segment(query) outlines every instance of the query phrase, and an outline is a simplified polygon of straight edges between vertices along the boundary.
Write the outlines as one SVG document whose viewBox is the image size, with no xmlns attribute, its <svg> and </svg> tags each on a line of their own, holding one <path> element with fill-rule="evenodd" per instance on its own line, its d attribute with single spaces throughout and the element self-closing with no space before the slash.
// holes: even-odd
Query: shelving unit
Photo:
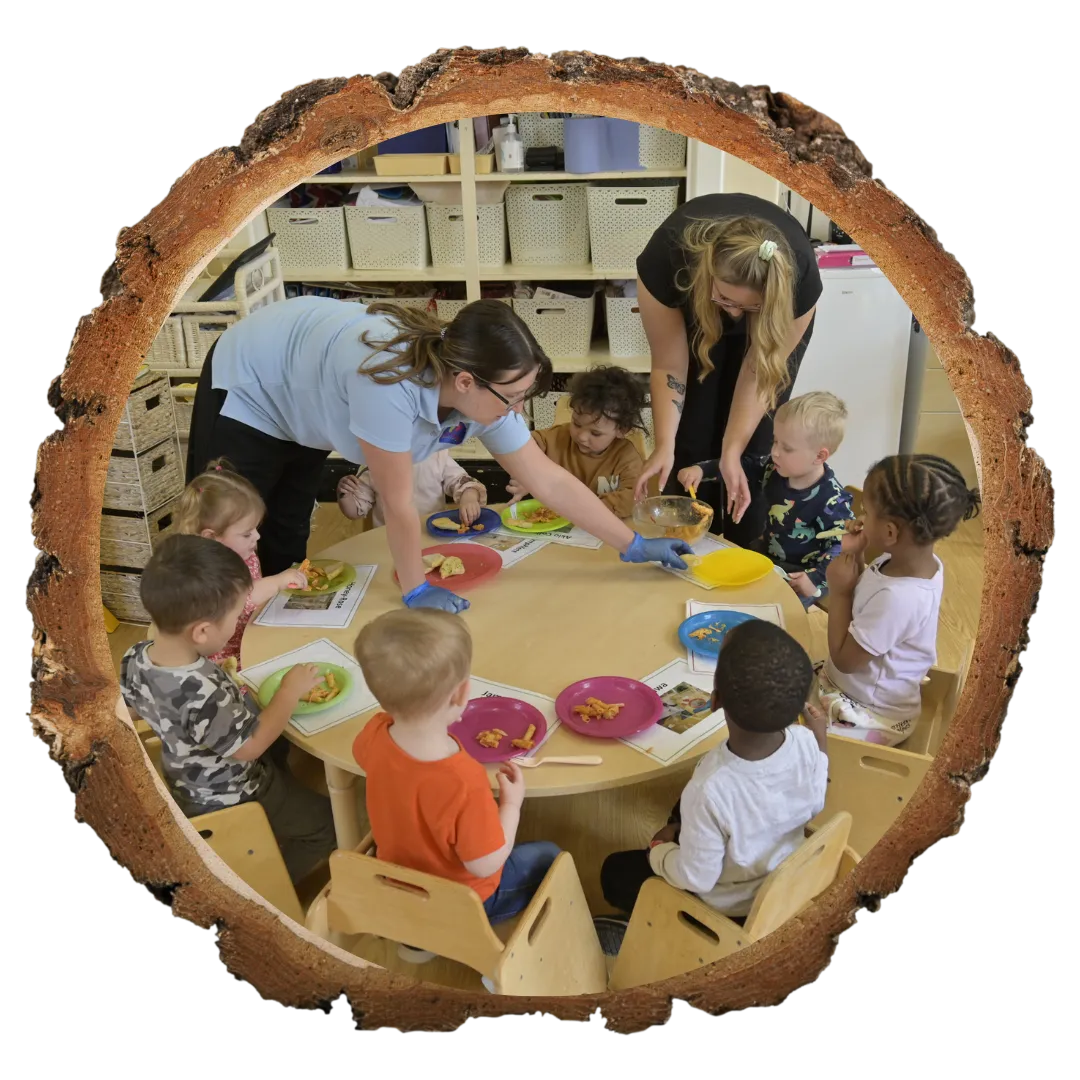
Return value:
<svg viewBox="0 0 1080 1080">
<path fill-rule="evenodd" d="M 689 171 L 686 167 L 577 173 L 559 171 L 476 174 L 474 133 L 471 119 L 458 122 L 461 172 L 432 175 L 380 176 L 372 166 L 310 177 L 305 183 L 325 185 L 384 184 L 459 184 L 465 228 L 465 263 L 459 267 L 427 267 L 421 270 L 359 270 L 336 267 L 285 270 L 286 281 L 325 284 L 365 282 L 396 283 L 464 283 L 466 301 L 480 299 L 482 284 L 510 282 L 606 281 L 636 278 L 636 268 L 632 264 L 614 271 L 597 269 L 591 264 L 505 264 L 496 268 L 479 266 L 477 228 L 469 224 L 476 221 L 477 185 L 492 183 L 587 183 L 591 181 L 624 181 L 629 185 L 660 179 L 688 181 Z M 651 365 L 648 357 L 613 358 L 602 338 L 584 356 L 552 358 L 556 373 L 573 374 L 599 363 L 614 363 L 638 374 L 647 374 Z"/>
</svg>

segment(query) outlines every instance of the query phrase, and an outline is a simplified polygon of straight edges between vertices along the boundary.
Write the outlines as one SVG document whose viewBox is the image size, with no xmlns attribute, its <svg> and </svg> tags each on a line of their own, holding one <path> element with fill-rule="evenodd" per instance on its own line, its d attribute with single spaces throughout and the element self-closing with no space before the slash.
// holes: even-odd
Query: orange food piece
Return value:
<svg viewBox="0 0 1080 1080">
<path fill-rule="evenodd" d="M 589 722 L 594 719 L 609 720 L 616 718 L 621 709 L 625 707 L 625 703 L 615 703 L 611 704 L 605 703 L 594 697 L 589 697 L 584 705 L 574 706 L 573 711 L 585 722 Z"/>
<path fill-rule="evenodd" d="M 510 741 L 513 747 L 525 750 L 531 750 L 535 744 L 533 739 L 536 729 L 535 724 L 530 724 L 527 730 L 522 738 Z"/>
<path fill-rule="evenodd" d="M 490 729 L 479 732 L 476 737 L 476 741 L 482 746 L 495 749 L 499 746 L 503 738 L 507 736 L 506 732 L 500 729 Z"/>
</svg>

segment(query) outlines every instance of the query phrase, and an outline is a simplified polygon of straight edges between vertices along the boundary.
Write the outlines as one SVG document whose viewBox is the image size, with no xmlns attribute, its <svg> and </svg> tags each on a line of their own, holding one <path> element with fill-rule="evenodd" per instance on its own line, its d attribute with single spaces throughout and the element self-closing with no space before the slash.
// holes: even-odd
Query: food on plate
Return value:
<svg viewBox="0 0 1080 1080">
<path fill-rule="evenodd" d="M 485 526 L 479 523 L 472 526 L 472 531 L 482 532 L 485 530 Z"/>
<path fill-rule="evenodd" d="M 530 524 L 544 524 L 552 522 L 558 519 L 560 515 L 549 508 L 541 506 L 520 515 L 521 520 Z"/>
<path fill-rule="evenodd" d="M 533 737 L 536 731 L 536 726 L 531 723 L 522 738 L 511 740 L 511 746 L 525 750 L 531 750 L 535 744 Z"/>
<path fill-rule="evenodd" d="M 589 722 L 594 719 L 609 720 L 616 718 L 621 709 L 625 707 L 625 703 L 619 703 L 607 704 L 594 697 L 588 697 L 584 705 L 574 706 L 573 712 L 585 722 Z"/>
<path fill-rule="evenodd" d="M 438 518 L 433 519 L 431 523 L 432 526 L 443 531 L 455 532 L 459 534 L 464 534 L 470 531 L 470 527 L 447 516 L 443 516 Z"/>
<path fill-rule="evenodd" d="M 423 556 L 423 560 L 426 570 L 431 571 L 439 568 L 447 557 L 438 553 Z"/>
<path fill-rule="evenodd" d="M 312 704 L 321 704 L 332 700 L 340 694 L 342 688 L 337 685 L 333 671 L 327 671 L 323 679 L 319 684 L 300 699 L 301 701 Z"/>
<path fill-rule="evenodd" d="M 451 577 L 465 574 L 466 570 L 464 564 L 460 558 L 455 556 L 444 557 L 438 567 L 440 578 L 444 580 Z"/>
<path fill-rule="evenodd" d="M 725 622 L 718 624 L 714 623 L 689 632 L 689 636 L 694 639 L 700 641 L 705 639 L 714 634 L 718 635 L 723 634 L 727 627 Z"/>
<path fill-rule="evenodd" d="M 308 589 L 313 592 L 324 592 L 329 590 L 334 580 L 344 572 L 345 566 L 344 562 L 333 562 L 320 567 L 312 565 L 309 559 L 306 559 L 296 568 L 307 577 Z"/>
<path fill-rule="evenodd" d="M 476 736 L 476 741 L 482 746 L 486 748 L 497 749 L 503 739 L 507 736 L 506 732 L 500 729 L 490 729 L 479 732 Z"/>
</svg>

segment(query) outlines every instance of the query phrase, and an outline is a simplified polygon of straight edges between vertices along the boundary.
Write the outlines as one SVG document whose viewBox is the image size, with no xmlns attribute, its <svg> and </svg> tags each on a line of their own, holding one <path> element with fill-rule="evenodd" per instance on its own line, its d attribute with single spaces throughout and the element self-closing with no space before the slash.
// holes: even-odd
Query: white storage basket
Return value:
<svg viewBox="0 0 1080 1080">
<path fill-rule="evenodd" d="M 506 209 L 512 262 L 517 265 L 586 265 L 589 260 L 589 243 L 587 183 L 535 184 L 513 184 L 506 194 Z"/>
<path fill-rule="evenodd" d="M 649 356 L 650 351 L 641 316 L 637 297 L 609 297 L 605 301 L 610 355 L 614 358 L 623 358 Z"/>
<path fill-rule="evenodd" d="M 351 206 L 343 208 L 354 269 L 422 269 L 430 265 L 428 235 L 425 219 L 425 208 L 423 204 L 388 207 L 378 206 Z"/>
<path fill-rule="evenodd" d="M 553 426 L 555 422 L 559 402 L 563 399 L 567 399 L 570 395 L 564 391 L 554 391 L 544 395 L 540 395 L 533 398 L 530 403 L 530 412 L 535 430 L 545 430 Z"/>
<path fill-rule="evenodd" d="M 594 268 L 598 271 L 628 277 L 636 277 L 636 261 L 656 230 L 678 207 L 678 185 L 673 184 L 665 187 L 590 187 L 588 193 L 588 216 Z"/>
<path fill-rule="evenodd" d="M 639 128 L 639 164 L 646 169 L 683 169 L 686 163 L 687 141 L 686 137 L 666 130 L 641 124 Z"/>
<path fill-rule="evenodd" d="M 171 391 L 173 399 L 173 407 L 177 433 L 181 439 L 189 438 L 196 387 L 192 386 L 172 386 Z"/>
<path fill-rule="evenodd" d="M 118 619 L 127 622 L 148 624 L 152 621 L 142 604 L 140 597 L 141 570 L 101 570 L 100 579 L 103 605 Z"/>
<path fill-rule="evenodd" d="M 137 568 L 144 567 L 157 545 L 174 531 L 176 500 L 172 500 L 164 506 L 147 514 L 133 512 L 102 510 L 100 531 L 100 560 L 101 564 Z"/>
<path fill-rule="evenodd" d="M 148 513 L 160 507 L 183 491 L 184 478 L 177 437 L 174 432 L 172 437 L 142 453 L 113 451 L 108 468 L 102 507 L 109 509 L 128 510 Z"/>
<path fill-rule="evenodd" d="M 114 439 L 113 449 L 139 454 L 173 436 L 176 430 L 168 379 L 165 375 L 147 375 L 136 382 L 128 399 Z"/>
<path fill-rule="evenodd" d="M 595 313 L 595 295 L 583 299 L 561 300 L 514 299 L 513 308 L 529 328 L 545 353 L 551 358 L 581 358 L 589 353 Z"/>
<path fill-rule="evenodd" d="M 179 317 L 169 316 L 165 320 L 163 325 L 146 355 L 146 363 L 151 369 L 160 370 L 184 367 L 186 363 L 186 355 L 182 324 Z"/>
<path fill-rule="evenodd" d="M 545 118 L 539 113 L 523 113 L 518 116 L 518 128 L 524 149 L 555 147 L 564 150 L 564 121 L 560 118 Z"/>
<path fill-rule="evenodd" d="M 238 321 L 239 316 L 232 314 L 181 315 L 188 366 L 198 369 L 202 366 L 211 347 L 226 329 Z"/>
<path fill-rule="evenodd" d="M 465 261 L 464 217 L 462 206 L 426 204 L 427 218 L 433 266 L 463 268 Z M 501 268 L 507 262 L 506 215 L 504 203 L 477 206 L 479 266 L 489 268 Z"/>
<path fill-rule="evenodd" d="M 325 269 L 350 269 L 348 244 L 346 237 L 344 207 L 295 209 L 270 208 L 266 211 L 270 230 L 275 233 L 275 244 L 279 252 L 283 269 L 287 271 Z"/>
</svg>

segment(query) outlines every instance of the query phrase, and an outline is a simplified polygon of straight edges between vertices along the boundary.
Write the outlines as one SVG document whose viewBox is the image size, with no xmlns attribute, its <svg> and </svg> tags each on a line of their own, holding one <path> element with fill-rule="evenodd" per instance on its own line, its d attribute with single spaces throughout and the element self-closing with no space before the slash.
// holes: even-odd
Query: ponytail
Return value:
<svg viewBox="0 0 1080 1080">
<path fill-rule="evenodd" d="M 450 323 L 445 324 L 436 316 L 423 309 L 399 306 L 391 302 L 378 302 L 368 305 L 367 312 L 384 316 L 397 333 L 388 339 L 374 340 L 366 330 L 360 340 L 371 349 L 393 354 L 380 362 L 362 365 L 361 371 L 377 383 L 388 384 L 410 381 L 429 386 L 437 385 L 461 372 L 470 374 L 483 383 L 498 385 L 515 381 L 536 371 L 536 379 L 527 396 L 546 393 L 551 384 L 552 368 L 550 361 L 527 326 L 508 305 L 498 300 L 480 300 L 465 305 Z"/>
</svg>

